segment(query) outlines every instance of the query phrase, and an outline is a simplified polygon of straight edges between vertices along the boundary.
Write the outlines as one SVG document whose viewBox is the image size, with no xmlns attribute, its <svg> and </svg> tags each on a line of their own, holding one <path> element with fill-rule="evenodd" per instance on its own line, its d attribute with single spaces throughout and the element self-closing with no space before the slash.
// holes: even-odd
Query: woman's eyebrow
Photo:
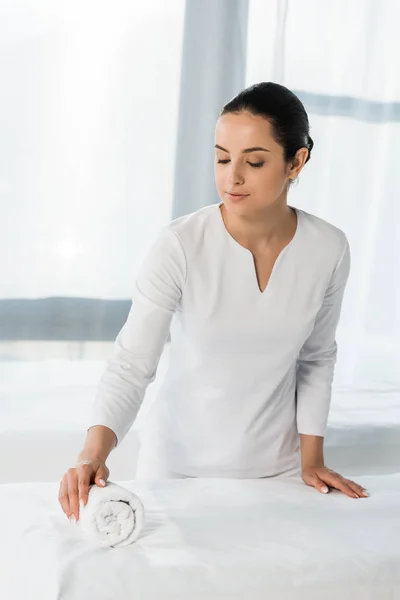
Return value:
<svg viewBox="0 0 400 600">
<path fill-rule="evenodd" d="M 242 153 L 247 153 L 257 151 L 261 151 L 270 152 L 270 150 L 260 147 L 251 147 L 253 148 L 249 148 L 242 150 Z M 229 153 L 229 151 L 217 144 L 216 143 L 214 147 L 219 149 L 225 152 Z"/>
</svg>

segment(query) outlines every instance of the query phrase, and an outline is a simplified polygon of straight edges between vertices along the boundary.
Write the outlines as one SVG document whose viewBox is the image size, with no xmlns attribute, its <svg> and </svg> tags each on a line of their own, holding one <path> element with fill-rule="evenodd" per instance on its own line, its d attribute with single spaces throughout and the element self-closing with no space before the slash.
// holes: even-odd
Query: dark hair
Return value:
<svg viewBox="0 0 400 600">
<path fill-rule="evenodd" d="M 247 111 L 254 115 L 261 115 L 271 123 L 274 139 L 283 147 L 285 161 L 288 162 L 293 159 L 298 149 L 306 147 L 309 152 L 306 162 L 309 160 L 314 143 L 309 134 L 309 123 L 307 114 L 303 105 L 299 98 L 285 86 L 272 82 L 263 82 L 253 85 L 243 90 L 223 107 L 219 116 L 229 113 L 239 113 L 243 111 Z"/>
</svg>

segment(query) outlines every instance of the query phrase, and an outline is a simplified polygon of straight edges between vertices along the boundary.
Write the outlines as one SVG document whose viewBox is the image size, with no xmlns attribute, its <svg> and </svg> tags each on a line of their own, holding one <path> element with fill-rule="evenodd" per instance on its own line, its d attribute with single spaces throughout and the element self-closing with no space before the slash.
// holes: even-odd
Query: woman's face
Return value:
<svg viewBox="0 0 400 600">
<path fill-rule="evenodd" d="M 294 179 L 300 171 L 307 157 L 308 150 L 304 148 L 298 151 L 294 165 L 285 163 L 283 147 L 278 144 L 272 136 L 270 123 L 265 118 L 244 112 L 238 114 L 229 113 L 218 118 L 215 130 L 215 161 L 214 166 L 216 186 L 220 198 L 229 207 L 254 211 L 261 210 L 273 204 L 280 198 L 285 196 L 289 177 Z M 228 196 L 228 192 L 247 195 L 245 197 L 235 200 Z M 252 148 L 262 148 L 257 151 Z"/>
</svg>

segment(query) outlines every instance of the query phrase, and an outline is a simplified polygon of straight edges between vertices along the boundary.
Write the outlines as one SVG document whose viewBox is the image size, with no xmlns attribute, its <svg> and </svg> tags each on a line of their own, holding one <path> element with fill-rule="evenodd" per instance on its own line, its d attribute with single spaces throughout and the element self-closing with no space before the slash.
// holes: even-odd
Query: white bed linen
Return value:
<svg viewBox="0 0 400 600">
<path fill-rule="evenodd" d="M 139 495 L 145 507 L 146 524 L 139 539 L 130 546 L 118 549 L 102 548 L 82 538 L 77 527 L 69 523 L 57 502 L 58 483 L 5 484 L 0 486 L 1 535 L 0 540 L 0 597 L 9 600 L 131 600 L 136 597 L 142 600 L 245 600 L 356 600 L 398 600 L 400 595 L 400 473 L 358 476 L 357 481 L 371 492 L 368 499 L 351 499 L 336 490 L 324 495 L 304 484 L 299 476 L 267 480 L 197 479 L 179 479 L 147 483 L 134 481 L 117 482 Z"/>
</svg>

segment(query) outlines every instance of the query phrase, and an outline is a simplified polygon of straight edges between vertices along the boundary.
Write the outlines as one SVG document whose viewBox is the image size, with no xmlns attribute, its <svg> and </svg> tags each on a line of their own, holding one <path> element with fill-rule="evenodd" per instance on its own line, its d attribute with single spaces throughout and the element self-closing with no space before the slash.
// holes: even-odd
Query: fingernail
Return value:
<svg viewBox="0 0 400 600">
<path fill-rule="evenodd" d="M 354 497 L 359 498 L 359 495 L 355 493 L 354 492 Z"/>
<path fill-rule="evenodd" d="M 370 495 L 368 491 L 364 491 L 363 494 L 369 497 Z"/>
<path fill-rule="evenodd" d="M 321 490 L 323 493 L 328 493 L 328 491 L 329 491 L 327 487 L 325 486 L 326 487 L 322 487 Z"/>
<path fill-rule="evenodd" d="M 80 508 L 83 508 L 84 506 L 84 502 L 82 498 L 79 502 Z"/>
<path fill-rule="evenodd" d="M 71 523 L 75 524 L 76 522 L 76 520 L 75 515 L 71 515 L 71 517 L 69 519 Z"/>
<path fill-rule="evenodd" d="M 99 480 L 99 481 L 102 486 L 105 486 L 105 481 L 102 479 Z"/>
</svg>

